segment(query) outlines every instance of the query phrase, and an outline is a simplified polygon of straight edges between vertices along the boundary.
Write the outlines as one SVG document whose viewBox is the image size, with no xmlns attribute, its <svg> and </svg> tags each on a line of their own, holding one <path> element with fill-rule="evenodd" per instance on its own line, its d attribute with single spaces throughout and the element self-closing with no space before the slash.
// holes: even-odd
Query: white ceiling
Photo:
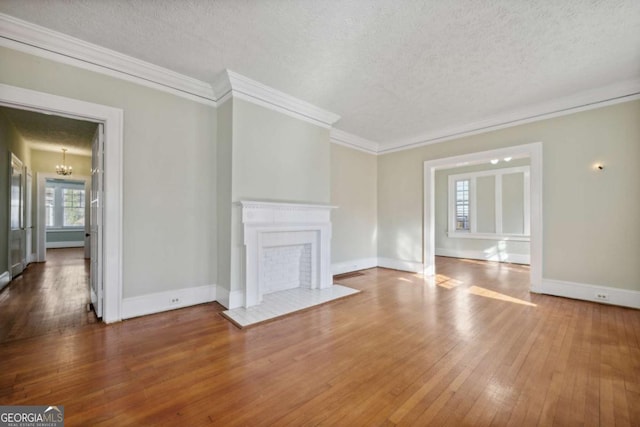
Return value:
<svg viewBox="0 0 640 427">
<path fill-rule="evenodd" d="M 226 68 L 342 116 L 334 127 L 384 145 L 408 143 L 516 111 L 526 111 L 528 106 L 548 103 L 589 90 L 640 79 L 640 0 L 565 0 L 547 1 L 513 0 L 402 0 L 296 1 L 123 0 L 1 0 L 0 12 L 91 42 L 210 83 Z"/>
<path fill-rule="evenodd" d="M 62 148 L 68 149 L 68 154 L 91 156 L 91 144 L 97 127 L 96 123 L 88 122 L 59 116 L 5 107 L 0 107 L 0 112 L 12 122 L 18 132 L 32 149 L 61 153 Z"/>
</svg>

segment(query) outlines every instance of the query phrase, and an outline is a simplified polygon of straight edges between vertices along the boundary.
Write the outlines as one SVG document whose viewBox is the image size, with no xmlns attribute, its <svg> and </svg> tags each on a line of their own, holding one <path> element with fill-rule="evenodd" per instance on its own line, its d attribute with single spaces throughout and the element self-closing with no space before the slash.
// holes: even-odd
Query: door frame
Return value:
<svg viewBox="0 0 640 427">
<path fill-rule="evenodd" d="M 103 306 L 103 322 L 108 323 L 121 321 L 122 291 L 123 216 L 122 199 L 123 187 L 123 110 L 108 106 L 50 94 L 4 84 L 0 84 L 0 104 L 9 107 L 40 112 L 104 124 L 104 185 L 103 270 L 104 295 Z"/>
<path fill-rule="evenodd" d="M 435 170 L 446 169 L 471 164 L 475 164 L 497 158 L 526 156 L 530 158 L 530 223 L 531 227 L 530 248 L 531 255 L 530 264 L 530 290 L 538 293 L 542 283 L 543 259 L 543 238 L 542 189 L 542 141 L 526 144 L 426 161 L 424 163 L 424 172 L 423 249 L 423 275 L 428 276 L 436 275 L 435 266 Z"/>
<path fill-rule="evenodd" d="M 25 268 L 31 263 L 35 261 L 32 241 L 33 239 L 33 188 L 32 190 L 33 182 L 33 175 L 31 169 L 25 166 L 25 253 Z"/>
<path fill-rule="evenodd" d="M 26 189 L 25 179 L 26 167 L 24 163 L 14 152 L 10 151 L 8 172 L 9 176 L 9 182 L 8 195 L 9 199 L 8 208 L 8 217 L 9 221 L 7 235 L 7 251 L 8 261 L 7 265 L 10 279 L 12 280 L 23 272 L 26 267 L 24 253 L 26 248 L 22 246 L 22 252 L 20 262 L 20 270 L 14 274 L 14 265 L 18 265 L 18 263 L 14 264 L 11 253 L 12 235 L 17 231 L 21 231 L 21 244 L 26 245 L 25 203 L 26 201 L 25 193 Z M 14 163 L 19 166 L 21 176 L 20 181 L 20 191 L 19 198 L 20 202 L 19 221 L 19 225 L 18 230 L 14 230 L 11 225 L 13 205 L 12 207 L 13 176 Z"/>
<path fill-rule="evenodd" d="M 45 195 L 46 179 L 52 179 L 69 181 L 84 182 L 85 196 L 90 189 L 91 177 L 85 176 L 63 176 L 52 173 L 45 173 L 37 172 L 37 216 L 36 227 L 37 231 L 36 248 L 36 256 L 37 262 L 46 262 L 46 242 L 45 209 Z M 83 231 L 83 235 L 86 234 L 86 225 Z M 85 208 L 85 225 L 87 218 Z"/>
</svg>

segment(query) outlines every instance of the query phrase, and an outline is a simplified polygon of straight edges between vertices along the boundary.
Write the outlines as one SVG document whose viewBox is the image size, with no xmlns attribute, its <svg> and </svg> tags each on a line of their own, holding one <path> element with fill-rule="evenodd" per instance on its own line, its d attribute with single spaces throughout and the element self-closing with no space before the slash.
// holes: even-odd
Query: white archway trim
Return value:
<svg viewBox="0 0 640 427">
<path fill-rule="evenodd" d="M 530 291 L 539 292 L 542 282 L 543 243 L 542 186 L 542 142 L 526 144 L 450 157 L 426 161 L 424 163 L 424 202 L 423 255 L 424 275 L 435 275 L 435 171 L 439 169 L 445 169 L 468 164 L 472 164 L 496 158 L 513 157 L 530 157 L 530 213 L 531 235 L 530 243 L 531 257 L 530 272 L 531 282 Z"/>
<path fill-rule="evenodd" d="M 104 123 L 105 140 L 104 149 L 104 215 L 103 242 L 104 302 L 103 319 L 107 324 L 121 320 L 122 287 L 122 230 L 123 158 L 123 110 L 107 106 L 7 85 L 0 83 L 0 104 L 14 108 L 45 112 L 78 119 Z"/>
</svg>

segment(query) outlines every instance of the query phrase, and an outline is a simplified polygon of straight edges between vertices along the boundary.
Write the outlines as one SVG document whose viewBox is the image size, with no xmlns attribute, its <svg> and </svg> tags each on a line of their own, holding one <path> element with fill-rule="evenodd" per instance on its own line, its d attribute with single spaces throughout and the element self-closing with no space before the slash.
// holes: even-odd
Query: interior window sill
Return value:
<svg viewBox="0 0 640 427">
<path fill-rule="evenodd" d="M 473 239 L 492 240 L 517 241 L 530 242 L 530 235 L 506 234 L 482 233 L 453 232 L 446 233 L 449 238 Z"/>
</svg>

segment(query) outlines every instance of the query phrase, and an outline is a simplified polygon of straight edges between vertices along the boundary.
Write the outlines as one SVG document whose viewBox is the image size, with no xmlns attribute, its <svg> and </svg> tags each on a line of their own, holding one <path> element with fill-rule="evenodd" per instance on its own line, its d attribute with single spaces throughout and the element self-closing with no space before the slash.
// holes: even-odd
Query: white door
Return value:
<svg viewBox="0 0 640 427">
<path fill-rule="evenodd" d="M 25 196 L 24 205 L 25 203 L 25 242 L 26 240 L 25 249 L 26 247 L 24 265 L 28 265 L 32 260 L 33 247 L 32 243 L 33 235 L 32 208 L 32 172 L 27 168 L 25 168 L 26 175 Z"/>
<path fill-rule="evenodd" d="M 89 237 L 91 249 L 90 254 L 90 284 L 91 302 L 98 318 L 102 318 L 103 308 L 103 284 L 102 257 L 103 247 L 102 242 L 103 208 L 103 149 L 104 141 L 103 124 L 99 124 L 92 145 L 92 172 L 91 187 L 90 218 L 90 237 Z"/>
<path fill-rule="evenodd" d="M 11 154 L 11 169 L 10 192 L 10 221 L 9 244 L 9 261 L 11 277 L 13 278 L 22 273 L 24 268 L 25 240 L 24 207 L 24 170 L 22 162 L 13 154 Z"/>
</svg>

